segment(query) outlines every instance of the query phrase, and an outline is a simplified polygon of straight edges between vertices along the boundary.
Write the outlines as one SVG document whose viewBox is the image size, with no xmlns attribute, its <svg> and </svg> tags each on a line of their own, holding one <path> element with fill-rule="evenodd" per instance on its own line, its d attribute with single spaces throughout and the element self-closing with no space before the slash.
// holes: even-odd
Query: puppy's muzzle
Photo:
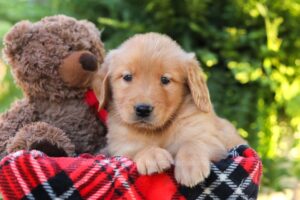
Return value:
<svg viewBox="0 0 300 200">
<path fill-rule="evenodd" d="M 136 115 L 137 116 L 143 118 L 149 117 L 151 114 L 154 108 L 154 107 L 148 104 L 138 104 L 134 106 L 135 111 Z"/>
</svg>

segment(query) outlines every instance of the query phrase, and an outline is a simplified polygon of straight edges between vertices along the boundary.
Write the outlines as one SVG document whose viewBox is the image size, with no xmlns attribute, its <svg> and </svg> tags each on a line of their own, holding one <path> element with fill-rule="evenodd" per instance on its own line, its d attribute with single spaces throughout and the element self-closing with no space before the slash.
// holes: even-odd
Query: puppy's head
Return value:
<svg viewBox="0 0 300 200">
<path fill-rule="evenodd" d="M 111 115 L 120 117 L 120 120 L 129 125 L 140 129 L 155 130 L 160 129 L 172 121 L 185 97 L 190 93 L 198 109 L 206 113 L 210 112 L 211 106 L 208 90 L 199 65 L 193 55 L 182 50 L 175 41 L 164 35 L 152 33 L 137 35 L 127 40 L 117 49 L 110 52 L 105 59 L 102 71 L 95 80 L 94 89 L 100 103 L 100 107 L 104 107 L 109 102 L 115 112 Z"/>
</svg>

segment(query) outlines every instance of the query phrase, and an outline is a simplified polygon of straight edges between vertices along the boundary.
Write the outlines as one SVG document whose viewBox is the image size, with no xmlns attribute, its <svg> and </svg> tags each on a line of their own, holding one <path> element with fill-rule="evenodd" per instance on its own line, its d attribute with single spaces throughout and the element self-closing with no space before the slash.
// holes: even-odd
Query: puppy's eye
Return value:
<svg viewBox="0 0 300 200">
<path fill-rule="evenodd" d="M 127 74 L 123 75 L 123 80 L 127 81 L 128 82 L 132 81 L 132 75 L 130 74 Z"/>
<path fill-rule="evenodd" d="M 162 76 L 161 79 L 161 83 L 164 85 L 166 85 L 170 83 L 170 78 L 166 77 L 167 76 Z"/>
</svg>

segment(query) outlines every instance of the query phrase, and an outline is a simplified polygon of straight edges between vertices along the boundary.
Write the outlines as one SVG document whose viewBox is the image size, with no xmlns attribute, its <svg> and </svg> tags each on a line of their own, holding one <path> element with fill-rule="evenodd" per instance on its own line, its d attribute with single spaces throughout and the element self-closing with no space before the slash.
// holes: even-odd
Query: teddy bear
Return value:
<svg viewBox="0 0 300 200">
<path fill-rule="evenodd" d="M 9 64 L 16 83 L 22 90 L 24 98 L 15 102 L 8 111 L 0 116 L 0 159 L 9 153 L 24 149 L 28 150 L 35 149 L 42 151 L 50 156 L 70 156 L 82 153 L 95 153 L 105 146 L 105 140 L 106 128 L 97 116 L 97 111 L 86 104 L 85 99 L 85 93 L 91 86 L 92 79 L 103 61 L 105 52 L 103 43 L 100 38 L 100 32 L 92 23 L 85 20 L 79 20 L 63 15 L 57 15 L 44 18 L 37 22 L 22 21 L 16 24 L 5 36 L 3 52 L 4 58 Z"/>
</svg>

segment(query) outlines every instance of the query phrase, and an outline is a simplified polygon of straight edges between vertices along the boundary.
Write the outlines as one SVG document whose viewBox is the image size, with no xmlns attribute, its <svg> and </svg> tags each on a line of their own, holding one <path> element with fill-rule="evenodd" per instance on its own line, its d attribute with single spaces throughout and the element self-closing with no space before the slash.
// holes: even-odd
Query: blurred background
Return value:
<svg viewBox="0 0 300 200">
<path fill-rule="evenodd" d="M 248 140 L 251 146 L 257 150 L 263 161 L 264 167 L 264 174 L 259 199 L 300 199 L 300 62 L 300 0 L 209 0 L 95 0 L 8 0 L 0 0 L 0 40 L 15 22 L 26 19 L 36 21 L 45 16 L 57 14 L 65 14 L 80 19 L 87 19 L 95 23 L 98 28 L 103 30 L 102 37 L 107 50 L 114 48 L 126 39 L 136 33 L 153 31 L 168 34 L 187 50 L 195 52 L 208 78 L 208 83 L 215 109 L 218 114 L 231 120 L 238 129 L 241 135 Z M 8 109 L 11 103 L 22 96 L 21 92 L 15 85 L 9 69 L 1 57 L 0 62 L 0 113 Z M 0 49 L 4 46 L 1 42 Z"/>
</svg>

